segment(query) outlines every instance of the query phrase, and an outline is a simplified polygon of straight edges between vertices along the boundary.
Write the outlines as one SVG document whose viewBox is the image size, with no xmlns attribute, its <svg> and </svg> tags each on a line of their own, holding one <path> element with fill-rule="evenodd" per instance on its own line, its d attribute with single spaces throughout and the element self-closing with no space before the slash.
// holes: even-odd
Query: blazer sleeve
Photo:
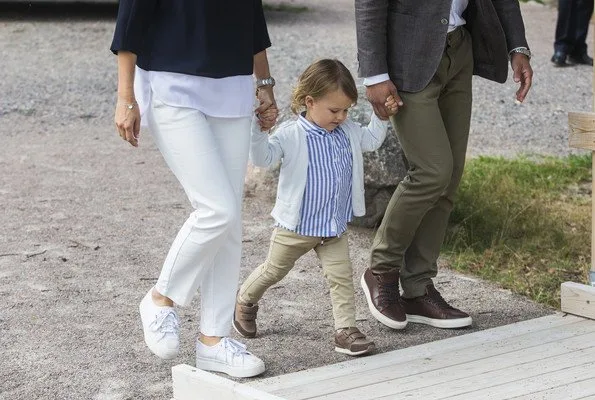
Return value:
<svg viewBox="0 0 595 400">
<path fill-rule="evenodd" d="M 388 73 L 387 52 L 387 29 L 388 7 L 388 0 L 355 0 L 355 12 L 357 43 L 357 55 L 359 63 L 358 73 L 360 77 L 368 77 Z"/>
<path fill-rule="evenodd" d="M 253 32 L 254 41 L 253 45 L 254 47 L 253 54 L 256 54 L 266 49 L 271 46 L 271 44 L 269 36 L 262 3 L 262 0 L 253 0 L 254 8 L 254 34 Z"/>
<path fill-rule="evenodd" d="M 363 152 L 374 151 L 378 149 L 383 143 L 386 137 L 388 126 L 388 121 L 380 120 L 373 112 L 371 119 L 367 126 L 361 126 L 355 122 L 351 121 L 352 126 L 351 129 L 357 129 L 360 134 L 360 145 Z"/>
<path fill-rule="evenodd" d="M 524 24 L 518 0 L 493 0 L 493 4 L 503 29 L 506 38 L 508 51 L 518 47 L 528 47 L 527 40 L 526 40 Z"/>
<path fill-rule="evenodd" d="M 158 0 L 120 0 L 119 3 L 115 30 L 110 50 L 116 55 L 120 50 L 129 51 L 138 55 L 142 49 L 147 30 L 151 23 L 151 19 L 157 6 Z"/>
<path fill-rule="evenodd" d="M 281 161 L 283 157 L 283 151 L 279 136 L 276 134 L 280 132 L 279 128 L 275 134 L 271 135 L 261 131 L 260 126 L 256 117 L 253 117 L 251 131 L 250 158 L 254 166 L 269 168 L 277 166 Z"/>
</svg>

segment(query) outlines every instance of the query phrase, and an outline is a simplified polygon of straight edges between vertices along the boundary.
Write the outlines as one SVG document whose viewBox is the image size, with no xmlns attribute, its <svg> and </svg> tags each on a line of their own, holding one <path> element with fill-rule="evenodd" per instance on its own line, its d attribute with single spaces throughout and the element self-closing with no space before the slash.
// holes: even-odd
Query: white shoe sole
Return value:
<svg viewBox="0 0 595 400">
<path fill-rule="evenodd" d="M 407 314 L 407 320 L 412 323 L 418 323 L 428 325 L 439 328 L 449 329 L 466 327 L 472 325 L 472 318 L 470 317 L 454 319 L 434 319 L 417 315 L 411 315 Z"/>
<path fill-rule="evenodd" d="M 151 352 L 160 358 L 165 360 L 169 360 L 173 359 L 177 357 L 179 353 L 179 348 L 175 349 L 171 349 L 167 347 L 160 346 L 160 344 L 150 340 L 145 335 L 144 340 L 147 346 Z"/>
<path fill-rule="evenodd" d="M 344 348 L 338 347 L 336 346 L 334 350 L 339 353 L 346 354 L 352 356 L 357 356 L 366 354 L 372 352 L 375 348 L 374 344 L 370 346 L 366 349 L 358 352 L 354 352 Z"/>
<path fill-rule="evenodd" d="M 365 295 L 366 300 L 370 311 L 374 318 L 386 326 L 393 329 L 400 330 L 405 328 L 407 324 L 407 320 L 401 322 L 393 320 L 384 315 L 375 308 L 373 304 L 369 290 L 365 281 L 363 273 L 360 282 L 361 286 Z"/>
<path fill-rule="evenodd" d="M 196 362 L 196 368 L 207 371 L 221 372 L 233 377 L 244 378 L 252 377 L 261 374 L 265 371 L 265 365 L 262 363 L 248 367 L 234 367 L 222 362 L 207 358 L 201 358 L 197 357 Z"/>
</svg>

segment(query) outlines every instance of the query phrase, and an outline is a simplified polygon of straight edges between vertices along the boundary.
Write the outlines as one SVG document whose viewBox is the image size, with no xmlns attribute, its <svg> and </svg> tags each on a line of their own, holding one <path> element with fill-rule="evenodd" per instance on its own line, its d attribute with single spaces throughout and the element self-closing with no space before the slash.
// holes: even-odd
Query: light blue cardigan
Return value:
<svg viewBox="0 0 595 400">
<path fill-rule="evenodd" d="M 308 162 L 308 150 L 305 131 L 295 119 L 281 124 L 271 136 L 261 130 L 255 117 L 252 123 L 250 158 L 255 166 L 270 168 L 276 166 L 281 162 L 276 202 L 271 214 L 279 224 L 289 229 L 295 229 L 299 223 L 301 206 L 306 185 Z M 350 141 L 353 159 L 352 203 L 354 216 L 361 216 L 365 215 L 363 159 L 362 151 L 373 151 L 379 148 L 386 137 L 388 121 L 382 121 L 373 113 L 370 123 L 365 128 L 347 118 L 341 126 Z"/>
</svg>

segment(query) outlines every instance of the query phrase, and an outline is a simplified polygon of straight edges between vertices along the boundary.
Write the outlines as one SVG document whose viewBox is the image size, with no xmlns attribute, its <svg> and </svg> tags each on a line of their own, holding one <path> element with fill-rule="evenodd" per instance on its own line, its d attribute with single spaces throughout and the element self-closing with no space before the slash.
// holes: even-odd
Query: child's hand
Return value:
<svg viewBox="0 0 595 400">
<path fill-rule="evenodd" d="M 398 110 L 398 105 L 395 99 L 392 95 L 389 95 L 385 103 L 386 108 L 387 108 L 390 116 L 395 115 Z"/>
<path fill-rule="evenodd" d="M 267 131 L 271 129 L 275 125 L 278 114 L 278 110 L 275 105 L 272 105 L 265 110 L 257 114 L 261 131 Z"/>
</svg>

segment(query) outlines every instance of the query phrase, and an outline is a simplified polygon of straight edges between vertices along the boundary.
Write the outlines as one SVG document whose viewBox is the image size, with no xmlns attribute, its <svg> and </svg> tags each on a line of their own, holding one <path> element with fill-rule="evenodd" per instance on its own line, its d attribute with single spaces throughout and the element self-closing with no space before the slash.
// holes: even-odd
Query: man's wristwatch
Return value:
<svg viewBox="0 0 595 400">
<path fill-rule="evenodd" d="M 271 87 L 275 85 L 275 79 L 271 77 L 267 77 L 269 78 L 257 79 L 256 82 L 256 87 L 259 88 L 265 86 L 271 86 Z"/>
<path fill-rule="evenodd" d="M 511 58 L 512 54 L 515 53 L 520 53 L 526 55 L 530 60 L 532 55 L 530 49 L 525 47 L 519 47 L 512 49 L 509 53 L 509 58 Z"/>
</svg>

